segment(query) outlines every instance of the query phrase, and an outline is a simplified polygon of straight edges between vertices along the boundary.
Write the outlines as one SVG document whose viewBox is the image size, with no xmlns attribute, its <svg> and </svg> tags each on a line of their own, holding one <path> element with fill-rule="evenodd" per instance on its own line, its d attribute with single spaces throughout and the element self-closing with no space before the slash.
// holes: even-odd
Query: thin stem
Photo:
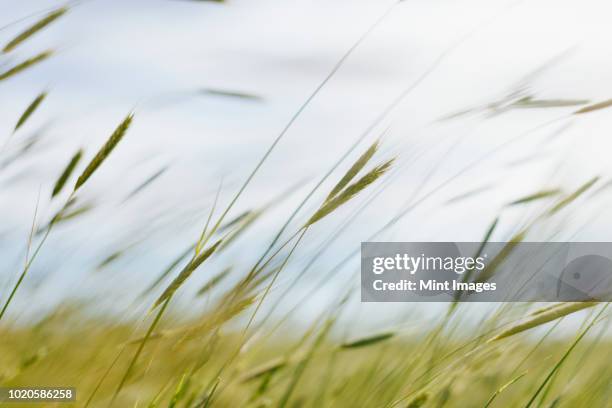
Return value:
<svg viewBox="0 0 612 408">
<path fill-rule="evenodd" d="M 306 100 L 297 110 L 270 146 L 231 201 L 220 217 L 203 243 L 203 246 L 209 238 L 215 233 L 231 209 L 245 190 L 258 171 L 280 141 L 307 107 L 334 76 L 349 57 L 369 35 L 387 16 L 400 1 L 397 1 L 385 11 L 385 13 L 376 20 L 342 56 L 336 63 L 332 69 L 324 79 L 314 90 Z"/>
<path fill-rule="evenodd" d="M 33 238 L 33 233 L 35 220 L 34 219 L 30 235 L 26 257 L 26 262 L 23 270 L 12 290 L 8 298 L 0 311 L 0 321 L 3 317 L 11 302 L 30 269 L 33 262 L 36 258 L 45 242 L 50 234 L 51 231 L 56 222 L 59 217 L 54 217 L 47 228 L 43 237 L 29 260 L 27 259 L 30 251 L 32 236 Z M 68 199 L 60 212 L 64 210 L 74 195 L 74 191 Z M 38 202 L 37 204 L 35 214 L 35 219 L 38 210 Z"/>
<path fill-rule="evenodd" d="M 146 343 L 157 326 L 161 319 L 165 311 L 171 300 L 172 296 L 165 300 L 147 331 L 131 361 L 114 394 L 108 406 L 112 406 L 116 398 L 128 379 L 131 372 L 142 352 Z"/>
</svg>

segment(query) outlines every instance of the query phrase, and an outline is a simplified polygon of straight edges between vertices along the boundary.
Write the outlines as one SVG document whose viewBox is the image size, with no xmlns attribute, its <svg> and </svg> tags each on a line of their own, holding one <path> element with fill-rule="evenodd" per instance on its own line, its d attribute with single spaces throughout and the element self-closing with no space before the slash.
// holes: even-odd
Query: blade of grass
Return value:
<svg viewBox="0 0 612 408">
<path fill-rule="evenodd" d="M 275 148 L 295 122 L 314 99 L 327 84 L 350 56 L 380 23 L 389 15 L 396 5 L 402 1 L 397 1 L 382 14 L 352 45 L 342 56 L 336 63 L 330 72 L 301 105 L 269 147 L 226 208 L 219 218 L 217 222 L 213 227 L 210 234 L 208 234 L 209 237 L 214 234 L 222 223 L 226 216 L 233 207 L 263 164 Z"/>
<path fill-rule="evenodd" d="M 112 406 L 117 397 L 131 375 L 135 365 L 143 351 L 145 345 L 158 325 L 168 305 L 171 298 L 167 298 L 163 303 L 159 309 L 156 315 L 144 336 L 138 347 L 118 385 L 110 401 L 109 406 Z"/>
<path fill-rule="evenodd" d="M 297 366 L 286 389 L 279 402 L 278 407 L 282 408 L 286 407 L 296 387 L 308 365 L 314 356 L 315 353 L 323 343 L 335 322 L 335 318 L 330 318 L 325 323 L 319 334 L 310 348 L 305 358 L 300 361 Z"/>
<path fill-rule="evenodd" d="M 484 408 L 486 408 L 490 407 L 493 402 L 497 397 L 500 394 L 506 389 L 518 381 L 527 374 L 527 370 L 512 379 L 494 392 L 485 405 Z"/>
<path fill-rule="evenodd" d="M 578 335 L 574 341 L 561 358 L 550 371 L 546 377 L 542 382 L 531 398 L 525 406 L 525 408 L 530 408 L 535 400 L 558 370 L 562 367 L 563 364 L 575 348 L 584 337 L 590 330 L 599 320 L 599 318 L 607 308 L 609 304 L 605 304 L 599 313 L 594 317 L 589 325 L 583 329 L 583 331 Z"/>
<path fill-rule="evenodd" d="M 23 272 L 22 272 L 2 308 L 0 311 L 0 321 L 5 313 L 16 292 L 21 284 L 26 275 L 29 268 L 29 256 L 32 245 L 32 241 L 35 233 L 40 197 L 39 194 L 36 204 L 33 218 L 28 239 L 25 260 L 25 264 Z"/>
</svg>

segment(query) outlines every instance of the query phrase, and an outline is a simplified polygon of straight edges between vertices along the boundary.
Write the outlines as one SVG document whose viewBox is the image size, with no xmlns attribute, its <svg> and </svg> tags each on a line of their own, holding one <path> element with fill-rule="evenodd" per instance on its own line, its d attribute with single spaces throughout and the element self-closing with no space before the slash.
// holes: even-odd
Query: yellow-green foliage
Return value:
<svg viewBox="0 0 612 408">
<path fill-rule="evenodd" d="M 365 342 L 357 348 L 338 348 L 343 343 L 334 336 L 328 337 L 312 354 L 308 353 L 318 334 L 305 335 L 303 339 L 280 334 L 265 340 L 257 340 L 240 354 L 220 378 L 215 407 L 255 406 L 266 401 L 274 402 L 281 398 L 297 367 L 308 357 L 308 364 L 294 391 L 292 400 L 329 407 L 384 407 L 395 403 L 398 407 L 435 406 L 444 398 L 448 407 L 482 407 L 495 395 L 492 406 L 504 407 L 525 404 L 538 384 L 570 345 L 571 340 L 549 339 L 538 345 L 540 336 L 521 338 L 517 341 L 488 344 L 478 347 L 475 339 L 447 337 L 447 328 L 435 334 L 435 348 L 426 333 L 417 330 L 379 342 Z M 59 310 L 32 327 L 0 328 L 0 381 L 3 385 L 22 386 L 41 384 L 52 386 L 72 385 L 78 389 L 79 407 L 83 405 L 107 370 L 111 368 L 90 406 L 106 407 L 127 364 L 125 357 L 111 366 L 122 346 L 128 353 L 137 345 L 124 342 L 137 336 L 138 330 L 132 325 L 85 318 L 74 308 Z M 184 374 L 189 380 L 178 407 L 194 396 L 202 397 L 242 340 L 238 332 L 212 333 L 205 330 L 187 340 L 181 335 L 155 337 L 114 406 L 133 406 L 138 400 L 143 407 L 159 394 L 160 406 L 167 406 Z M 583 406 L 604 407 L 609 397 L 610 370 L 606 359 L 612 352 L 612 342 L 589 337 L 580 344 L 558 374 L 548 395 L 549 402 L 560 396 L 565 407 Z M 202 367 L 190 376 L 194 363 L 203 361 Z"/>
</svg>

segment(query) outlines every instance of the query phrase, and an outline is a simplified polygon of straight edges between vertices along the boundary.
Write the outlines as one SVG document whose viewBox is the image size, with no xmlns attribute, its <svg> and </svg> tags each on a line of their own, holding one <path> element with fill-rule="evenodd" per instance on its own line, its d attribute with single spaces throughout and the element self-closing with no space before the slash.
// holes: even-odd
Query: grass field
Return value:
<svg viewBox="0 0 612 408">
<path fill-rule="evenodd" d="M 551 334 L 553 325 L 528 338 L 517 336 L 488 343 L 498 325 L 508 317 L 491 316 L 473 336 L 461 335 L 457 315 L 427 332 L 421 328 L 375 333 L 368 337 L 343 341 L 339 335 L 329 330 L 334 318 L 333 311 L 331 316 L 324 317 L 298 338 L 281 334 L 266 339 L 266 330 L 246 345 L 237 330 L 215 331 L 195 329 L 202 321 L 193 321 L 186 325 L 190 330 L 167 331 L 160 337 L 151 338 L 115 401 L 115 406 L 303 406 L 395 406 L 406 407 L 429 406 L 439 407 L 530 406 L 605 407 L 610 397 L 610 369 L 607 358 L 612 350 L 610 340 L 601 338 L 606 322 L 592 327 L 592 332 L 573 348 L 576 338 L 559 338 Z M 67 308 L 49 316 L 35 326 L 2 330 L 2 384 L 15 386 L 39 384 L 77 387 L 80 407 L 93 395 L 91 406 L 107 406 L 115 394 L 138 344 L 125 344 L 128 339 L 138 338 L 134 325 L 91 320 L 79 315 L 77 311 Z M 593 308 L 591 313 L 584 317 L 584 331 L 600 311 Z M 518 311 L 507 310 L 503 313 L 518 319 L 528 307 L 520 306 Z M 168 326 L 175 319 L 168 315 Z"/>
<path fill-rule="evenodd" d="M 328 172 L 322 168 L 320 178 L 286 220 L 281 220 L 281 229 L 253 244 L 241 239 L 286 192 L 279 191 L 269 204 L 242 212 L 236 211 L 239 202 L 252 192 L 248 188 L 302 113 L 382 18 L 359 38 L 295 112 L 281 132 L 271 136 L 267 150 L 226 201 L 220 201 L 222 182 L 208 204 L 196 238 L 184 243 L 189 249 L 149 273 L 150 280 L 137 287 L 123 288 L 121 277 L 108 278 L 118 293 L 128 293 L 130 306 L 121 314 L 97 307 L 114 293 L 84 294 L 82 304 L 67 292 L 65 301 L 34 317 L 18 309 L 27 299 L 32 268 L 44 260 L 41 255 L 60 227 L 81 222 L 97 204 L 83 199 L 83 191 L 95 183 L 99 170 L 113 165 L 112 159 L 140 117 L 139 107 L 125 114 L 103 144 L 63 153 L 67 160 L 51 185 L 45 185 L 36 205 L 49 213 L 34 215 L 19 268 L 3 267 L 0 303 L 0 385 L 4 387 L 67 386 L 77 389 L 76 403 L 11 403 L 6 406 L 147 407 L 526 407 L 609 407 L 612 396 L 612 345 L 608 304 L 593 302 L 546 304 L 515 303 L 491 304 L 477 310 L 470 304 L 452 303 L 436 306 L 440 312 L 426 322 L 418 316 L 426 306 L 414 306 L 400 323 L 354 336 L 350 326 L 360 319 L 351 306 L 359 299 L 358 287 L 340 287 L 327 308 L 307 322 L 282 305 L 272 314 L 269 307 L 291 291 L 279 292 L 279 282 L 299 280 L 291 274 L 296 252 L 311 242 L 312 234 L 332 240 L 343 228 L 327 227 L 326 221 L 346 216 L 348 208 L 357 209 L 348 219 L 351 223 L 402 167 L 402 154 L 386 148 L 374 124 Z M 532 231 L 547 225 L 558 229 L 557 216 L 579 211 L 586 200 L 597 200 L 609 180 L 596 175 L 573 188 L 548 187 L 536 192 L 517 191 L 512 207 L 538 205 L 506 240 L 518 242 L 540 237 Z M 0 62 L 0 83 L 18 81 L 22 72 L 42 68 L 46 59 L 55 58 L 54 50 L 43 50 L 28 57 L 11 58 L 15 50 L 53 24 L 60 24 L 70 7 L 40 13 L 19 23 L 22 31 L 6 40 Z M 42 90 L 14 121 L 13 132 L 2 141 L 0 174 L 30 157 L 30 147 L 40 135 L 28 139 L 21 133 L 34 122 L 50 91 Z M 568 117 L 585 116 L 612 107 L 611 101 L 541 100 L 520 96 L 485 107 L 496 115 L 512 109 L 569 108 Z M 250 268 L 237 267 L 229 258 L 222 268 L 206 268 L 236 246 L 252 251 L 263 242 L 266 248 Z M 117 242 L 96 243 L 103 258 L 94 273 L 98 273 L 132 249 Z M 157 180 L 165 168 L 133 188 L 126 201 Z M 252 95 L 218 91 L 224 98 L 250 99 Z M 193 276 L 208 275 L 205 286 L 193 288 Z M 496 220 L 482 238 L 487 242 L 496 226 Z M 306 261 L 318 257 L 316 250 L 307 252 Z M 479 194 L 469 191 L 457 199 Z"/>
</svg>

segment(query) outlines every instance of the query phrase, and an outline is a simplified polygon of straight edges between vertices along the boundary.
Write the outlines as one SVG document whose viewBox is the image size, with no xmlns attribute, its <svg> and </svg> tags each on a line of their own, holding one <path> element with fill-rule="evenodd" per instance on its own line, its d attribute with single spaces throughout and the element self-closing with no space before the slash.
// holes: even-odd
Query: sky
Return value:
<svg viewBox="0 0 612 408">
<path fill-rule="evenodd" d="M 326 250 L 294 291 L 311 302 L 302 312 L 306 318 L 332 301 L 345 282 L 355 283 L 358 258 L 350 256 L 363 240 L 434 241 L 478 241 L 496 216 L 502 220 L 495 239 L 504 240 L 542 206 L 506 210 L 505 204 L 546 187 L 571 191 L 597 175 L 603 184 L 612 177 L 609 158 L 612 117 L 604 111 L 583 116 L 572 116 L 575 107 L 511 110 L 497 116 L 482 108 L 519 90 L 535 99 L 603 101 L 612 95 L 612 53 L 609 49 L 611 4 L 607 1 L 408 0 L 404 1 L 342 0 L 230 1 L 223 3 L 175 0 L 79 1 L 64 18 L 9 55 L 0 55 L 0 70 L 47 48 L 58 49 L 54 58 L 0 85 L 0 136 L 9 139 L 0 155 L 10 155 L 35 133 L 42 135 L 26 159 L 6 166 L 0 173 L 0 252 L 7 261 L 0 275 L 0 293 L 5 294 L 23 260 L 24 250 L 39 195 L 38 222 L 47 221 L 58 204 L 46 200 L 56 178 L 73 153 L 82 147 L 89 159 L 128 112 L 136 113 L 129 134 L 80 195 L 97 206 L 85 218 L 57 229 L 46 244 L 25 290 L 34 295 L 20 301 L 44 310 L 68 296 L 92 300 L 121 281 L 118 297 L 102 300 L 97 304 L 122 305 L 197 237 L 219 189 L 221 205 L 227 204 L 280 131 L 350 48 L 366 35 L 286 133 L 236 205 L 231 215 L 272 202 L 277 203 L 228 255 L 241 268 L 247 268 L 310 189 L 368 131 L 301 213 L 292 227 L 298 227 L 355 158 L 377 138 L 383 140 L 377 161 L 397 156 L 395 169 L 382 184 L 323 224 L 315 227 L 278 286 L 281 292 L 318 247 Z M 608 195 L 581 204 L 580 212 L 563 215 L 541 238 L 564 226 L 560 240 L 608 240 Z M 8 41 L 44 13 L 65 3 L 53 1 L 0 2 L 0 42 Z M 50 94 L 28 126 L 10 137 L 15 122 L 27 104 L 43 89 Z M 129 254 L 103 272 L 94 268 L 108 253 L 130 246 Z M 161 177 L 132 199 L 125 201 L 134 187 L 164 167 Z M 396 306 L 368 305 L 363 313 L 403 314 L 405 310 Z M 212 89 L 250 94 L 257 98 L 232 98 L 205 92 Z M 338 239 L 328 243 L 327 238 L 360 211 Z M 400 214 L 405 214 L 390 228 L 375 236 L 379 227 Z M 336 280 L 325 276 L 337 263 L 343 265 Z M 473 109 L 472 113 L 448 119 L 450 114 Z M 207 278 L 197 276 L 193 288 Z M 211 267 L 220 269 L 224 259 Z"/>
</svg>

